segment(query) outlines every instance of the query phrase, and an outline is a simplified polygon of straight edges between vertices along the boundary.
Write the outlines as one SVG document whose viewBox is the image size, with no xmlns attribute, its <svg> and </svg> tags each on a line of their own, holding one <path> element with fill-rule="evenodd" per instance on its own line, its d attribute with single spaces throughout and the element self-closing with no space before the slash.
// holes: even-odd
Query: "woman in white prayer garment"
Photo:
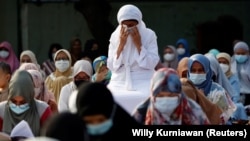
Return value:
<svg viewBox="0 0 250 141">
<path fill-rule="evenodd" d="M 160 60 L 158 52 L 157 37 L 154 31 L 146 27 L 142 19 L 142 14 L 139 8 L 130 4 L 128 4 L 121 7 L 118 12 L 117 19 L 119 24 L 116 29 L 112 34 L 110 40 L 108 55 L 107 66 L 111 70 L 112 74 L 111 79 L 107 87 L 111 90 L 117 102 L 130 113 L 134 110 L 136 105 L 146 99 L 150 94 L 150 81 L 155 69 L 154 69 Z"/>
</svg>

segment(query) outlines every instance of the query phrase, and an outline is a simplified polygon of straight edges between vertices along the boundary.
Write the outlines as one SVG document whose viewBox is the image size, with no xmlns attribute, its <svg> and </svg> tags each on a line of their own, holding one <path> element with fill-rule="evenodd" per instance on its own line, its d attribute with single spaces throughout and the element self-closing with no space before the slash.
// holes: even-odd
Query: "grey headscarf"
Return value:
<svg viewBox="0 0 250 141">
<path fill-rule="evenodd" d="M 167 45 L 164 49 L 164 50 L 168 48 L 169 48 L 173 51 L 174 57 L 174 59 L 168 62 L 169 61 L 166 61 L 163 57 L 164 61 L 163 64 L 165 67 L 172 68 L 176 70 L 178 65 L 178 54 L 176 50 L 176 47 L 172 45 Z"/>
<path fill-rule="evenodd" d="M 34 135 L 37 136 L 40 134 L 40 119 L 39 115 L 34 98 L 34 85 L 32 79 L 32 77 L 27 71 L 23 70 L 17 70 L 13 75 L 10 81 L 9 88 L 9 96 L 7 100 L 7 103 L 5 107 L 4 117 L 3 128 L 3 132 L 10 134 L 12 130 L 20 121 L 25 120 L 29 125 Z M 29 104 L 30 108 L 26 111 L 23 113 L 18 115 L 13 112 L 12 111 L 9 106 L 11 99 L 16 96 L 20 96 L 24 97 L 25 101 Z"/>
<path fill-rule="evenodd" d="M 215 79 L 214 81 L 222 86 L 227 92 L 230 96 L 232 100 L 237 97 L 236 93 L 234 93 L 233 87 L 231 85 L 228 79 L 225 74 L 222 70 L 217 59 L 213 56 L 213 55 L 209 54 L 204 55 L 209 59 L 210 63 L 210 66 L 213 72 L 216 77 L 216 81 Z"/>
</svg>

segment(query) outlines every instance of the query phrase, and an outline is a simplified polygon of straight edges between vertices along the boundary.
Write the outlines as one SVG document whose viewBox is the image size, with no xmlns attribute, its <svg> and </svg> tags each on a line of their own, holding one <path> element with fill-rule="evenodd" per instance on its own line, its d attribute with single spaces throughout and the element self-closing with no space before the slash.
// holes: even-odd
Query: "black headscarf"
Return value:
<svg viewBox="0 0 250 141">
<path fill-rule="evenodd" d="M 76 103 L 77 108 L 77 112 L 80 117 L 87 115 L 102 114 L 109 118 L 111 117 L 113 121 L 113 125 L 111 129 L 106 133 L 104 135 L 98 136 L 91 136 L 92 141 L 93 140 L 104 141 L 112 141 L 121 140 L 121 137 L 126 140 L 128 140 L 132 138 L 132 136 L 131 129 L 136 128 L 141 128 L 141 124 L 140 124 L 128 113 L 118 104 L 115 102 L 112 94 L 106 86 L 105 84 L 96 82 L 87 82 L 80 86 L 78 91 Z M 112 117 L 110 116 L 113 115 Z"/>
<path fill-rule="evenodd" d="M 42 134 L 47 137 L 49 137 L 60 140 L 61 141 L 75 141 L 79 140 L 80 141 L 84 141 L 88 140 L 85 128 L 85 125 L 83 121 L 78 115 L 67 112 L 63 112 L 55 115 L 49 120 L 43 130 L 43 132 Z"/>
<path fill-rule="evenodd" d="M 81 117 L 87 115 L 103 114 L 104 115 L 108 118 L 109 118 L 112 112 L 114 104 L 114 100 L 111 93 L 106 87 L 104 84 L 98 83 L 83 83 L 85 84 L 81 86 L 80 85 L 76 103 L 78 111 L 78 113 Z"/>
</svg>

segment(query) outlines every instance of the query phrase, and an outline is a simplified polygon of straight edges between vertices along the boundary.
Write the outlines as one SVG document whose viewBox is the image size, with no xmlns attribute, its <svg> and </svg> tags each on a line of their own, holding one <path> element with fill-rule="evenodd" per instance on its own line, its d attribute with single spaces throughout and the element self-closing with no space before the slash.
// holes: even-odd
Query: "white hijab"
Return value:
<svg viewBox="0 0 250 141">
<path fill-rule="evenodd" d="M 142 14 L 140 10 L 136 6 L 129 4 L 122 6 L 119 10 L 117 15 L 117 19 L 119 24 L 115 31 L 112 34 L 110 39 L 110 43 L 114 45 L 118 45 L 120 42 L 120 33 L 122 25 L 122 21 L 127 20 L 134 20 L 138 21 L 137 27 L 139 32 L 141 36 L 142 47 L 147 47 L 146 45 L 152 38 L 152 34 L 148 34 L 150 29 L 146 28 L 146 26 L 142 20 Z M 134 90 L 134 88 L 132 86 L 131 74 L 129 73 L 132 71 L 130 67 L 134 63 L 135 63 L 139 55 L 135 45 L 134 44 L 131 37 L 129 36 L 128 35 L 127 41 L 124 47 L 123 52 L 123 64 L 125 65 L 126 73 L 126 82 L 125 84 L 128 90 Z"/>
</svg>

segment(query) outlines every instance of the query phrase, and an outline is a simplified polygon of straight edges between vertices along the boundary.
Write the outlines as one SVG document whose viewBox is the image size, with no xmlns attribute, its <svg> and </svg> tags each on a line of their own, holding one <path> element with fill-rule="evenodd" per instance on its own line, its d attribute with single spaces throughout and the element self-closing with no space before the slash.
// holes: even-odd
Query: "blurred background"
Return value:
<svg viewBox="0 0 250 141">
<path fill-rule="evenodd" d="M 158 38 L 159 53 L 162 57 L 162 49 L 167 45 L 174 45 L 179 38 L 187 38 L 192 54 L 197 52 L 206 53 L 210 48 L 215 48 L 232 54 L 232 45 L 234 40 L 243 40 L 249 44 L 250 38 L 250 15 L 250 1 L 236 0 L 205 0 L 201 1 L 197 0 L 161 0 L 157 1 L 153 0 L 88 0 L 0 0 L 0 42 L 4 41 L 8 41 L 12 44 L 15 51 L 19 56 L 22 50 L 31 49 L 35 54 L 40 64 L 48 58 L 47 54 L 50 44 L 55 43 L 60 43 L 67 50 L 70 46 L 70 40 L 74 37 L 79 37 L 83 45 L 89 39 L 94 38 L 98 40 L 103 54 L 107 56 L 109 37 L 117 25 L 117 20 L 116 15 L 120 7 L 125 4 L 135 4 L 142 12 L 143 16 L 143 20 L 146 24 L 146 26 L 154 30 Z"/>
</svg>

